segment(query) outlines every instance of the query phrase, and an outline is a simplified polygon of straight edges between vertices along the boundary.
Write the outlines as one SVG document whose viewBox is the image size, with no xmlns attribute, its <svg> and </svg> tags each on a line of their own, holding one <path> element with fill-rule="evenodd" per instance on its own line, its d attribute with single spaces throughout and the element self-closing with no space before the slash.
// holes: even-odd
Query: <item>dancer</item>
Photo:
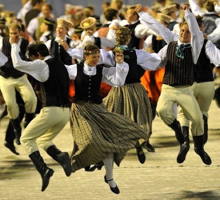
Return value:
<svg viewBox="0 0 220 200">
<path fill-rule="evenodd" d="M 203 138 L 204 133 L 202 115 L 197 102 L 192 92 L 192 85 L 195 79 L 194 74 L 194 64 L 196 64 L 202 48 L 204 37 L 203 39 L 203 34 L 199 29 L 198 25 L 194 16 L 189 10 L 187 4 L 182 7 L 185 11 L 185 17 L 186 21 L 180 24 L 180 35 L 178 41 L 174 41 L 177 39 L 170 31 L 147 14 L 148 13 L 141 12 L 141 5 L 139 8 L 139 14 L 141 19 L 160 35 L 161 35 L 168 44 L 160 50 L 158 54 L 160 55 L 162 62 L 161 64 L 165 65 L 165 72 L 161 95 L 158 102 L 157 111 L 162 120 L 175 131 L 176 137 L 180 145 L 180 150 L 177 158 L 177 162 L 180 163 L 184 162 L 187 153 L 189 149 L 189 144 L 185 141 L 179 121 L 177 121 L 175 112 L 172 110 L 175 104 L 179 105 L 184 111 L 187 118 L 192 121 L 192 129 L 195 151 L 201 158 L 205 164 L 210 165 L 211 163 L 211 159 L 204 149 Z"/>
<path fill-rule="evenodd" d="M 25 61 L 20 58 L 19 53 L 20 50 L 16 38 L 10 36 L 10 41 L 12 45 L 12 56 L 13 64 L 16 69 L 29 74 L 40 82 L 41 94 L 43 106 L 40 112 L 37 116 L 25 129 L 21 138 L 21 141 L 34 165 L 40 174 L 42 179 L 42 186 L 41 191 L 43 191 L 47 188 L 50 179 L 54 172 L 53 170 L 46 165 L 39 152 L 36 140 L 38 140 L 38 145 L 44 149 L 47 153 L 63 167 L 66 176 L 70 176 L 71 172 L 71 166 L 69 156 L 67 152 L 62 152 L 54 145 L 52 141 L 63 128 L 69 119 L 69 112 L 68 89 L 69 81 L 68 74 L 64 65 L 57 55 L 56 59 L 49 56 L 49 52 L 47 48 L 44 44 L 31 44 L 28 49 L 30 59 L 35 61 Z"/>
<path fill-rule="evenodd" d="M 80 169 L 103 161 L 105 167 L 106 173 L 104 180 L 109 185 L 112 192 L 119 194 L 120 191 L 113 178 L 113 161 L 119 166 L 119 165 L 128 150 L 134 148 L 138 140 L 142 138 L 147 140 L 148 134 L 135 123 L 124 117 L 115 113 L 108 112 L 102 103 L 102 99 L 98 92 L 100 88 L 101 81 L 103 81 L 114 86 L 119 84 L 124 81 L 124 80 L 128 70 L 128 65 L 123 60 L 123 54 L 116 55 L 116 67 L 107 68 L 103 65 L 98 64 L 100 57 L 100 51 L 98 47 L 94 45 L 87 45 L 84 49 L 84 57 L 85 61 L 67 68 L 71 79 L 75 80 L 75 91 L 76 93 L 74 101 L 71 108 L 71 117 L 72 131 L 74 142 L 74 147 L 71 159 L 73 172 Z"/>
</svg>

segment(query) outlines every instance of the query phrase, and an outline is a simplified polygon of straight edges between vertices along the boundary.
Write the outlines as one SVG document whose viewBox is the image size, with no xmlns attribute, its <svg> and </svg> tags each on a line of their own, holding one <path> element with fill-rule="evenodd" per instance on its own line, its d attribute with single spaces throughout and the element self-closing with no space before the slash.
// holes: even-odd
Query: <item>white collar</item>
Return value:
<svg viewBox="0 0 220 200">
<path fill-rule="evenodd" d="M 49 59 L 53 57 L 49 56 L 51 55 L 47 56 L 44 58 L 44 62 L 45 61 Z"/>
<path fill-rule="evenodd" d="M 192 44 L 190 42 L 188 43 L 184 43 L 179 40 L 178 41 L 178 46 L 182 44 L 187 45 L 188 44 Z"/>
<path fill-rule="evenodd" d="M 89 66 L 88 64 L 84 63 L 83 72 L 87 75 L 91 76 L 96 75 L 96 71 L 97 71 L 95 66 Z"/>
</svg>

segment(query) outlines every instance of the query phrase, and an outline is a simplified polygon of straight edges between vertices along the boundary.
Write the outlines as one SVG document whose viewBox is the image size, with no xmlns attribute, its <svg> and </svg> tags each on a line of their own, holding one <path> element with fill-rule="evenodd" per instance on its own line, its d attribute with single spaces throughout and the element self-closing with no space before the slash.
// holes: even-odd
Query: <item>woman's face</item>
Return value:
<svg viewBox="0 0 220 200">
<path fill-rule="evenodd" d="M 96 66 L 99 62 L 100 57 L 100 53 L 99 52 L 85 56 L 85 62 L 90 66 Z"/>
<path fill-rule="evenodd" d="M 67 33 L 67 31 L 65 27 L 61 26 L 57 26 L 56 31 L 56 35 L 61 38 L 64 38 Z"/>
</svg>

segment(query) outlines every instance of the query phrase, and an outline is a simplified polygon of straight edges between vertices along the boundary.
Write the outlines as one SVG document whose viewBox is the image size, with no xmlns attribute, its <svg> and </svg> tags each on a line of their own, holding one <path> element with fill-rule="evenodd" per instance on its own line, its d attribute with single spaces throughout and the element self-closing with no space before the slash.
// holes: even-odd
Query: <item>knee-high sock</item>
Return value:
<svg viewBox="0 0 220 200">
<path fill-rule="evenodd" d="M 117 185 L 113 179 L 113 153 L 110 153 L 103 161 L 105 167 L 106 173 L 106 179 L 109 180 L 108 183 L 110 186 L 111 187 L 116 187 Z"/>
</svg>

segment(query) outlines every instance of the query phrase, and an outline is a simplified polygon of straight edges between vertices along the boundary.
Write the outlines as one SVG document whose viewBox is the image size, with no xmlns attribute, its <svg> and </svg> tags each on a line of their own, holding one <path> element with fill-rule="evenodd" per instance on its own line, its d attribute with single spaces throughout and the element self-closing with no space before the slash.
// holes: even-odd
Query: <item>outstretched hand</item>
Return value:
<svg viewBox="0 0 220 200">
<path fill-rule="evenodd" d="M 137 4 L 135 10 L 137 13 L 140 12 L 144 11 L 144 8 L 141 4 Z"/>
<path fill-rule="evenodd" d="M 186 3 L 182 4 L 181 8 L 184 10 L 186 10 L 190 9 L 190 5 Z"/>
</svg>

